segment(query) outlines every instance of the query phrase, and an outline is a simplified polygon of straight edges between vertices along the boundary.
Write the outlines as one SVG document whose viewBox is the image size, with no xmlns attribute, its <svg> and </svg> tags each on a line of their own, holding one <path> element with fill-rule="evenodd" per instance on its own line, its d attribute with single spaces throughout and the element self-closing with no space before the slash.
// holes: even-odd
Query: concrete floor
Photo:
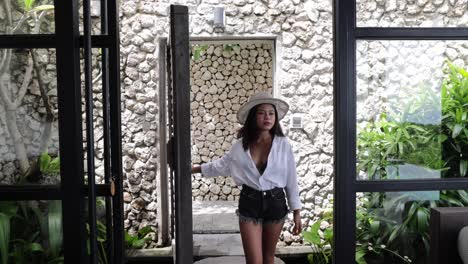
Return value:
<svg viewBox="0 0 468 264">
<path fill-rule="evenodd" d="M 219 257 L 207 258 L 196 262 L 193 264 L 246 264 L 245 260 L 243 256 L 229 256 L 225 257 Z M 284 263 L 281 259 L 277 258 L 275 258 L 275 264 L 284 264 Z"/>
<path fill-rule="evenodd" d="M 193 201 L 193 255 L 199 257 L 205 258 L 195 263 L 200 264 L 244 264 L 243 249 L 238 224 L 238 218 L 234 211 L 237 209 L 237 202 L 215 201 L 205 201 L 201 202 Z M 291 256 L 302 256 L 312 252 L 311 246 L 290 246 L 286 247 L 278 245 L 276 252 L 278 258 L 276 263 L 284 264 L 279 258 Z M 167 247 L 163 248 L 159 248 L 140 250 L 132 252 L 128 255 L 135 257 L 167 257 L 172 256 L 173 252 L 172 247 Z"/>
</svg>

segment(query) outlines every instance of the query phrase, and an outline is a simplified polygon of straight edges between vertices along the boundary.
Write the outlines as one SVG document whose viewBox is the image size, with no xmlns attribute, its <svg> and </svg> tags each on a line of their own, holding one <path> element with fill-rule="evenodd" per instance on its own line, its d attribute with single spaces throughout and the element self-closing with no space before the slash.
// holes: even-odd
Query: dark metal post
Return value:
<svg viewBox="0 0 468 264">
<path fill-rule="evenodd" d="M 334 183 L 334 227 L 333 262 L 338 264 L 355 263 L 355 243 L 356 219 L 355 215 L 356 207 L 356 196 L 354 187 L 356 176 L 356 102 L 355 79 L 355 43 L 354 32 L 356 23 L 355 22 L 355 0 L 334 0 L 334 125 L 335 174 Z"/>
<path fill-rule="evenodd" d="M 97 235 L 96 210 L 95 165 L 94 161 L 95 157 L 94 148 L 94 117 L 93 113 L 94 109 L 92 74 L 92 57 L 91 34 L 91 18 L 90 11 L 91 13 L 90 0 L 83 0 L 83 21 L 84 43 L 84 85 L 85 83 L 86 121 L 87 167 L 88 183 L 88 214 L 89 236 L 89 252 L 90 250 L 89 263 L 93 264 L 97 263 Z"/>
<path fill-rule="evenodd" d="M 193 245 L 192 222 L 191 170 L 191 156 L 190 152 L 191 148 L 190 135 L 188 128 L 190 128 L 190 92 L 189 69 L 189 37 L 188 14 L 188 8 L 184 6 L 171 5 L 170 13 L 171 15 L 171 30 L 170 34 L 172 66 L 172 77 L 174 93 L 174 121 L 175 179 L 175 190 L 176 224 L 175 237 L 176 241 L 175 250 L 176 254 L 174 263 L 181 264 L 193 263 Z"/>
<path fill-rule="evenodd" d="M 110 183 L 112 178 L 111 174 L 110 147 L 110 113 L 109 90 L 109 52 L 107 47 L 102 49 L 101 61 L 102 83 L 103 119 L 103 125 L 104 131 L 103 135 L 104 147 L 104 180 L 106 184 Z M 105 199 L 106 221 L 106 250 L 108 259 L 113 259 L 114 254 L 114 250 L 112 242 L 113 240 L 113 233 L 112 200 L 110 196 L 106 196 Z M 101 35 L 108 35 L 108 13 L 107 0 L 101 0 Z"/>
<path fill-rule="evenodd" d="M 79 239 L 86 237 L 84 215 L 84 199 L 82 193 L 83 179 L 83 136 L 82 131 L 80 69 L 78 18 L 78 0 L 65 1 L 55 0 L 55 21 L 57 41 L 56 57 L 57 65 L 57 79 L 59 118 L 59 138 L 61 166 L 61 180 L 63 223 L 64 229 L 64 262 L 86 263 L 86 239 Z"/>
<path fill-rule="evenodd" d="M 111 40 L 109 47 L 109 99 L 110 105 L 111 159 L 111 173 L 115 186 L 115 194 L 113 197 L 113 220 L 114 256 L 111 262 L 114 264 L 124 263 L 126 255 L 125 256 L 123 217 L 123 183 L 122 162 L 121 123 L 121 105 L 120 74 L 120 53 L 118 5 L 118 1 L 108 1 L 107 5 L 108 9 L 108 35 Z"/>
</svg>

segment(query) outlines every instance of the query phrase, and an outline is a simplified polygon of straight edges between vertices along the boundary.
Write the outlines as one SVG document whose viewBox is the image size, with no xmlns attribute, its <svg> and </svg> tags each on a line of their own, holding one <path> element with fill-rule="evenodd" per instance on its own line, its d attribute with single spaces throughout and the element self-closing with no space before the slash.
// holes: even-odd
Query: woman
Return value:
<svg viewBox="0 0 468 264">
<path fill-rule="evenodd" d="M 285 101 L 274 98 L 266 92 L 259 92 L 251 97 L 247 103 L 240 108 L 237 114 L 238 121 L 243 125 L 238 134 L 238 140 L 234 143 L 229 152 L 221 158 L 205 164 L 192 166 L 192 174 L 201 172 L 204 177 L 212 177 L 222 175 L 231 175 L 236 183 L 242 186 L 237 213 L 239 217 L 239 224 L 244 251 L 247 264 L 273 264 L 276 245 L 283 226 L 288 213 L 288 208 L 293 211 L 294 225 L 293 234 L 298 235 L 302 228 L 300 216 L 301 203 L 300 199 L 294 158 L 292 149 L 280 126 L 279 122 L 287 113 L 289 106 Z"/>
</svg>

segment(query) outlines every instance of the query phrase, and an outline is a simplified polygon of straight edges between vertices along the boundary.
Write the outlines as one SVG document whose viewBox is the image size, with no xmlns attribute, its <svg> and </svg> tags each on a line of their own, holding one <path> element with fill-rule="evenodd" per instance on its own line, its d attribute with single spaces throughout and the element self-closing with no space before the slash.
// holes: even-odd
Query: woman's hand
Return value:
<svg viewBox="0 0 468 264">
<path fill-rule="evenodd" d="M 192 175 L 194 173 L 201 173 L 201 166 L 199 165 L 192 165 L 191 171 Z"/>
<path fill-rule="evenodd" d="M 293 218 L 294 222 L 293 235 L 299 235 L 301 233 L 302 229 L 302 224 L 301 220 L 300 211 L 299 209 L 295 210 L 294 209 Z"/>
</svg>

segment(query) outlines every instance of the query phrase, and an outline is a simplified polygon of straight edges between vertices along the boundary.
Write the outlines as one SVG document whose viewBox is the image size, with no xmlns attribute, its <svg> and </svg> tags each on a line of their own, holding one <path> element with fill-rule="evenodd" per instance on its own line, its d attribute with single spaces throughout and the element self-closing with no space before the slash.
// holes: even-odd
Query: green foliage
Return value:
<svg viewBox="0 0 468 264">
<path fill-rule="evenodd" d="M 393 263 L 411 263 L 410 259 L 400 255 L 395 251 L 387 248 L 380 238 L 381 234 L 379 231 L 381 220 L 372 213 L 360 206 L 357 212 L 357 239 L 355 259 L 357 264 L 378 263 L 384 263 L 384 260 L 392 259 Z M 315 252 L 308 255 L 308 261 L 312 264 L 325 264 L 332 263 L 333 233 L 333 228 L 331 224 L 322 231 L 320 227 L 324 221 L 331 222 L 332 215 L 329 211 L 324 213 L 320 219 L 312 224 L 308 230 L 302 232 L 305 241 L 310 243 Z"/>
<path fill-rule="evenodd" d="M 49 244 L 51 255 L 54 259 L 55 258 L 59 257 L 62 247 L 63 240 L 62 215 L 62 209 L 60 201 L 51 201 L 49 205 L 49 211 L 47 219 L 48 223 Z"/>
<path fill-rule="evenodd" d="M 195 44 L 193 45 L 192 46 L 191 52 L 192 56 L 191 57 L 193 61 L 197 61 L 205 54 L 209 47 L 209 45 L 207 44 Z M 223 51 L 229 53 L 233 51 L 235 47 L 239 47 L 239 44 L 223 44 Z"/>
<path fill-rule="evenodd" d="M 35 3 L 35 0 L 18 0 L 19 6 L 24 9 L 23 10 L 27 12 L 30 11 Z"/>
<path fill-rule="evenodd" d="M 146 242 L 151 240 L 151 238 L 147 236 L 152 230 L 150 226 L 146 226 L 138 231 L 138 233 L 134 235 L 130 235 L 128 232 L 125 232 L 125 239 L 127 248 L 130 248 L 139 249 L 143 248 L 146 243 Z"/>
<path fill-rule="evenodd" d="M 421 87 L 416 91 L 410 90 L 418 96 L 404 94 L 396 99 L 396 103 L 386 112 L 382 113 L 378 119 L 359 127 L 357 144 L 358 150 L 358 164 L 357 169 L 366 173 L 369 179 L 380 179 L 399 178 L 400 174 L 390 178 L 389 168 L 406 163 L 442 172 L 442 177 L 465 177 L 468 169 L 468 159 L 466 155 L 468 151 L 468 73 L 463 69 L 448 63 L 447 77 L 442 84 L 440 97 L 431 89 Z"/>
<path fill-rule="evenodd" d="M 448 62 L 445 78 L 442 85 L 440 95 L 428 88 L 408 89 L 407 93 L 394 98 L 395 102 L 391 102 L 385 111 L 375 120 L 359 127 L 357 140 L 358 158 L 357 169 L 371 179 L 395 179 L 428 177 L 431 173 L 445 178 L 466 177 L 468 164 L 466 153 L 468 153 L 468 73 L 463 69 Z M 430 192 L 437 198 L 424 199 L 424 192 L 402 193 L 366 193 L 360 202 L 362 206 L 357 210 L 357 252 L 356 257 L 368 263 L 406 263 L 410 260 L 414 263 L 427 263 L 429 254 L 429 227 L 430 207 L 468 206 L 468 192 L 463 190 L 453 191 Z"/>
<path fill-rule="evenodd" d="M 107 230 L 105 224 L 104 224 L 99 220 L 97 220 L 97 249 L 98 263 L 101 264 L 108 264 L 109 262 L 106 250 L 107 234 Z M 90 234 L 89 225 L 87 222 L 86 226 L 88 235 L 87 245 L 87 249 L 89 255 L 90 253 L 90 242 L 89 238 Z"/>
<path fill-rule="evenodd" d="M 206 44 L 201 45 L 195 44 L 197 45 L 193 45 L 192 50 L 192 60 L 197 61 L 201 58 L 201 56 L 205 53 L 208 48 L 208 45 Z"/>
<path fill-rule="evenodd" d="M 328 221 L 332 219 L 332 215 L 329 211 L 325 213 L 323 218 L 317 221 L 311 225 L 309 229 L 302 232 L 305 241 L 310 243 L 315 253 L 309 254 L 308 259 L 309 263 L 313 263 L 324 264 L 332 262 L 332 251 L 333 233 L 333 229 L 331 226 L 322 231 L 320 228 L 323 222 Z M 323 232 L 323 240 L 320 233 L 320 232 Z"/>
<path fill-rule="evenodd" d="M 15 216 L 18 209 L 14 202 L 0 202 L 0 258 L 1 264 L 8 264 L 8 246 L 10 239 L 10 222 L 11 218 Z"/>
<path fill-rule="evenodd" d="M 55 175 L 60 173 L 60 158 L 58 157 L 52 159 L 52 157 L 48 154 L 49 153 L 43 152 L 39 158 L 39 167 L 40 171 L 44 174 L 53 174 Z"/>
<path fill-rule="evenodd" d="M 50 4 L 36 5 L 38 2 L 35 0 L 18 0 L 18 5 L 22 10 L 25 13 L 37 12 L 46 11 L 51 11 L 54 9 L 54 5 Z"/>
<path fill-rule="evenodd" d="M 47 208 L 44 203 L 38 202 L 29 202 L 19 201 L 17 202 L 0 202 L 0 251 L 2 264 L 11 263 L 63 263 L 62 250 L 62 243 L 61 208 L 59 200 L 50 202 Z"/>
<path fill-rule="evenodd" d="M 468 151 L 468 74 L 464 69 L 449 63 L 447 72 L 448 76 L 444 81 L 441 89 L 442 105 L 442 115 L 443 113 L 442 128 L 443 134 L 447 135 L 447 141 L 443 147 L 443 155 L 448 164 L 450 169 L 447 173 L 449 177 L 463 177 L 467 176 L 468 159 L 467 155 Z"/>
</svg>

